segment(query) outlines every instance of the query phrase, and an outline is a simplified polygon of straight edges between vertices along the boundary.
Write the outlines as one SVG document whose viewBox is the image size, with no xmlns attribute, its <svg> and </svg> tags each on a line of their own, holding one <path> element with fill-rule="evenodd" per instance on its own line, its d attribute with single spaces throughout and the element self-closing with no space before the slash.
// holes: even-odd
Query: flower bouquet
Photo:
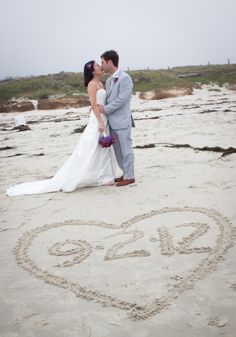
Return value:
<svg viewBox="0 0 236 337">
<path fill-rule="evenodd" d="M 99 143 L 102 147 L 107 148 L 105 147 L 110 147 L 111 145 L 115 143 L 115 139 L 114 137 L 110 135 L 105 135 L 105 134 L 99 137 Z"/>
</svg>

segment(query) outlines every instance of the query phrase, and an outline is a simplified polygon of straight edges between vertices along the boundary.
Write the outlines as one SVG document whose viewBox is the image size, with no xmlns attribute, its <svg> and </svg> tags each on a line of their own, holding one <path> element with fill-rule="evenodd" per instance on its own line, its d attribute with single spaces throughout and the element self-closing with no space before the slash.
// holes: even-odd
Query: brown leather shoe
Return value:
<svg viewBox="0 0 236 337">
<path fill-rule="evenodd" d="M 123 180 L 123 174 L 121 177 L 117 178 L 115 178 L 115 183 L 117 183 Z"/>
<path fill-rule="evenodd" d="M 135 179 L 133 178 L 131 179 L 123 179 L 115 185 L 119 187 L 121 186 L 125 186 L 129 184 L 131 184 L 135 182 Z"/>
</svg>

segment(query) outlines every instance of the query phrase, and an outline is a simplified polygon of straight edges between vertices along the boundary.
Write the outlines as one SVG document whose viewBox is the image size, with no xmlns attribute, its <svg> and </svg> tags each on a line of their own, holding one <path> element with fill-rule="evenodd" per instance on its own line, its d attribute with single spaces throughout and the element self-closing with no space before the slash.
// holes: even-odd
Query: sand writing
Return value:
<svg viewBox="0 0 236 337">
<path fill-rule="evenodd" d="M 104 306 L 109 306 L 121 309 L 127 311 L 129 317 L 134 320 L 145 319 L 164 310 L 181 294 L 186 290 L 192 288 L 197 281 L 205 278 L 210 273 L 214 271 L 219 262 L 223 260 L 225 252 L 232 246 L 234 233 L 232 225 L 228 219 L 215 210 L 195 207 L 175 207 L 154 210 L 149 213 L 137 216 L 119 225 L 110 224 L 99 222 L 74 220 L 45 225 L 25 232 L 19 240 L 14 250 L 18 265 L 20 266 L 39 279 L 45 282 L 71 291 L 77 296 L 86 300 L 92 300 L 98 302 Z M 129 239 L 115 244 L 106 252 L 104 260 L 109 259 L 121 259 L 121 258 L 138 256 L 144 258 L 150 254 L 145 250 L 139 250 L 128 253 L 128 257 L 124 254 L 118 253 L 121 247 L 137 240 L 144 235 L 139 231 L 125 231 L 132 225 L 138 224 L 141 221 L 157 215 L 170 214 L 174 212 L 180 213 L 183 212 L 193 214 L 202 214 L 208 217 L 217 227 L 219 232 L 213 249 L 204 248 L 203 258 L 193 270 L 189 271 L 188 275 L 184 277 L 180 275 L 176 280 L 174 286 L 168 288 L 167 293 L 159 298 L 151 298 L 150 302 L 144 305 L 140 305 L 139 303 L 122 300 L 113 296 L 109 296 L 97 290 L 93 290 L 81 285 L 77 282 L 73 282 L 62 276 L 59 276 L 39 267 L 29 255 L 29 248 L 37 236 L 54 228 L 58 228 L 64 226 L 93 226 L 114 229 L 124 229 L 120 234 L 132 236 Z M 167 256 L 173 254 L 175 250 L 184 253 L 192 253 L 190 245 L 192 244 L 193 240 L 202 235 L 208 230 L 208 224 L 201 224 L 199 228 L 197 223 L 186 224 L 197 229 L 192 233 L 178 242 L 177 248 L 174 248 L 172 237 L 164 227 L 159 230 L 160 244 L 162 254 Z M 69 255 L 78 254 L 70 261 L 66 261 L 61 266 L 69 266 L 75 263 L 81 263 L 90 253 L 92 248 L 88 243 L 81 240 L 68 240 L 58 243 L 49 248 L 49 253 L 55 255 Z M 76 246 L 67 250 L 62 250 L 67 244 Z"/>
<path fill-rule="evenodd" d="M 193 241 L 203 235 L 207 232 L 209 228 L 209 224 L 199 223 L 192 223 L 188 224 L 183 224 L 176 227 L 184 227 L 191 226 L 196 228 L 196 230 L 189 235 L 190 236 L 184 237 L 180 242 L 179 240 L 179 245 L 176 250 L 180 253 L 185 254 L 197 253 L 210 252 L 212 249 L 209 247 L 190 247 Z"/>
<path fill-rule="evenodd" d="M 164 226 L 163 226 L 159 228 L 158 229 L 158 230 L 160 241 L 161 254 L 164 255 L 170 256 L 174 254 L 173 238 L 171 234 L 170 233 L 169 229 Z"/>
<path fill-rule="evenodd" d="M 58 242 L 51 247 L 48 248 L 49 254 L 54 256 L 77 255 L 71 260 L 65 261 L 61 264 L 58 264 L 54 266 L 56 267 L 68 267 L 78 263 L 80 263 L 86 259 L 90 254 L 92 250 L 92 246 L 87 242 L 83 240 L 66 240 L 63 242 Z M 74 248 L 65 250 L 61 250 L 62 247 L 69 244 L 78 246 L 78 248 Z"/>
<path fill-rule="evenodd" d="M 192 223 L 188 224 L 182 224 L 175 227 L 186 227 L 191 226 L 197 228 L 189 236 L 185 237 L 180 241 L 179 240 L 178 245 L 175 249 L 173 242 L 173 238 L 168 227 L 162 226 L 158 229 L 161 252 L 162 255 L 170 256 L 177 252 L 181 254 L 202 253 L 209 252 L 213 249 L 209 247 L 190 247 L 191 244 L 198 238 L 203 235 L 208 231 L 209 227 L 207 224 L 201 223 Z M 84 261 L 91 253 L 93 249 L 91 244 L 84 240 L 68 240 L 68 239 L 62 242 L 56 242 L 52 247 L 48 247 L 49 255 L 60 256 L 77 255 L 71 260 L 65 261 L 61 264 L 54 265 L 57 267 L 68 267 Z M 126 258 L 131 257 L 145 257 L 150 256 L 150 252 L 144 249 L 118 254 L 119 250 L 138 240 L 144 236 L 144 232 L 139 230 L 133 231 L 124 231 L 110 235 L 106 239 L 117 236 L 126 235 L 132 236 L 129 239 L 116 243 L 112 247 L 108 249 L 106 255 L 104 256 L 104 260 L 109 260 Z M 61 248 L 67 245 L 75 245 L 78 247 L 65 250 Z M 95 249 L 104 249 L 104 247 L 96 246 Z M 151 238 L 151 241 L 157 242 L 157 238 Z"/>
<path fill-rule="evenodd" d="M 131 233 L 132 237 L 131 238 L 121 242 L 119 242 L 115 244 L 109 249 L 108 250 L 106 255 L 105 256 L 105 260 L 109 260 L 116 259 L 131 257 L 148 256 L 151 254 L 145 250 L 134 250 L 136 251 L 121 254 L 117 254 L 118 250 L 122 248 L 126 245 L 135 241 L 143 237 L 144 235 L 145 234 L 141 231 L 139 231 L 135 230 L 137 231 L 124 232 L 126 231 L 119 233 L 113 235 L 113 236 L 117 235 L 126 234 L 130 235 Z"/>
</svg>

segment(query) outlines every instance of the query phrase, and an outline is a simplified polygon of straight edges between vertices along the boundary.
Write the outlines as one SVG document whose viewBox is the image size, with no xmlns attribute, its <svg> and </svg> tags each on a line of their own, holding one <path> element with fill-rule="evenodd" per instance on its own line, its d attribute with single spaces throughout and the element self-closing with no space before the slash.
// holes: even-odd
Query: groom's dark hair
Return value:
<svg viewBox="0 0 236 337">
<path fill-rule="evenodd" d="M 107 63 L 110 59 L 112 62 L 115 67 L 118 67 L 119 60 L 119 56 L 117 52 L 114 50 L 110 50 L 105 52 L 101 55 L 101 59 L 102 57 Z"/>
</svg>

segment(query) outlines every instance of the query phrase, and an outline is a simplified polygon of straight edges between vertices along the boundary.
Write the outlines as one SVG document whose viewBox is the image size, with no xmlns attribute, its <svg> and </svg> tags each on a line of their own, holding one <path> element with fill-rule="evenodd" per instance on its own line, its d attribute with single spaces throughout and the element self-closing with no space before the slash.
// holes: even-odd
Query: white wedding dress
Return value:
<svg viewBox="0 0 236 337">
<path fill-rule="evenodd" d="M 54 176 L 50 179 L 19 184 L 7 189 L 7 196 L 14 196 L 28 194 L 37 194 L 60 191 L 69 192 L 81 187 L 90 186 L 97 186 L 110 184 L 114 183 L 115 173 L 118 168 L 113 148 L 112 146 L 108 148 L 102 148 L 100 144 L 98 143 L 100 135 L 98 128 L 98 122 L 95 114 L 91 110 L 89 122 L 79 140 L 79 141 L 72 154 L 69 158 Z M 97 104 L 104 105 L 106 96 L 106 91 L 100 88 L 97 92 Z M 106 134 L 109 134 L 109 128 L 106 116 L 102 114 L 105 124 Z"/>
</svg>

